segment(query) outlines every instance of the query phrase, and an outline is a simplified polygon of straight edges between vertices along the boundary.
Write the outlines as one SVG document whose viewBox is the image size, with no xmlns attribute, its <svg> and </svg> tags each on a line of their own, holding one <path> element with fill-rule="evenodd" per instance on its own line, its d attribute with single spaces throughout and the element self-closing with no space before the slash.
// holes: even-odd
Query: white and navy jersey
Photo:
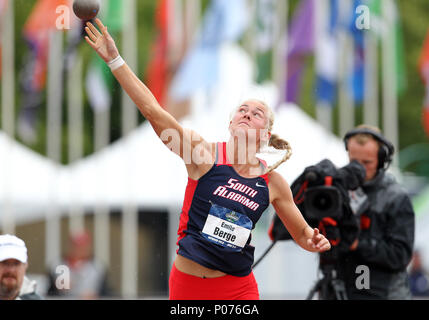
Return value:
<svg viewBox="0 0 429 320">
<path fill-rule="evenodd" d="M 188 183 L 180 219 L 178 234 L 178 254 L 190 259 L 208 268 L 218 270 L 234 276 L 245 276 L 250 273 L 254 258 L 254 247 L 250 245 L 251 231 L 269 204 L 268 178 L 267 174 L 252 178 L 241 177 L 228 162 L 226 156 L 226 142 L 216 144 L 216 160 L 212 168 L 198 180 L 188 179 Z"/>
</svg>

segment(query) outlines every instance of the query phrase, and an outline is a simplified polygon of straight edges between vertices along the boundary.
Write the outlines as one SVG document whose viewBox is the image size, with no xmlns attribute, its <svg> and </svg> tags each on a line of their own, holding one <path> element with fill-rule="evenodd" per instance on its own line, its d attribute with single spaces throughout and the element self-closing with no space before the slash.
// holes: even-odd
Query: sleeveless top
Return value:
<svg viewBox="0 0 429 320">
<path fill-rule="evenodd" d="M 227 160 L 226 155 L 226 142 L 216 144 L 216 159 L 212 168 L 198 180 L 188 178 L 188 182 L 181 214 L 178 233 L 178 248 L 177 253 L 208 268 L 218 270 L 231 275 L 243 277 L 250 274 L 254 258 L 254 247 L 250 245 L 251 237 L 251 231 L 269 204 L 268 176 L 266 174 L 253 178 L 246 178 L 239 175 Z"/>
</svg>

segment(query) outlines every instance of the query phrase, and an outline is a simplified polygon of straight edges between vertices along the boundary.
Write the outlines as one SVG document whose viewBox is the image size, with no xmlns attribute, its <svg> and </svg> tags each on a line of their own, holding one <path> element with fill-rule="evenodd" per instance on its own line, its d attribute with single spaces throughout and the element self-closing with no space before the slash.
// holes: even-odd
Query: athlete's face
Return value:
<svg viewBox="0 0 429 320">
<path fill-rule="evenodd" d="M 350 161 L 356 160 L 364 166 L 366 170 L 366 176 L 365 180 L 367 181 L 372 179 L 376 176 L 378 167 L 378 155 L 379 147 L 378 143 L 374 140 L 370 139 L 363 144 L 358 143 L 356 139 L 350 138 L 348 142 L 348 150 Z"/>
<path fill-rule="evenodd" d="M 236 136 L 244 133 L 248 137 L 252 135 L 256 137 L 257 141 L 262 140 L 268 140 L 271 134 L 267 131 L 268 113 L 269 111 L 265 105 L 257 101 L 253 100 L 250 100 L 243 103 L 236 111 L 231 119 L 229 128 L 231 135 Z"/>
</svg>

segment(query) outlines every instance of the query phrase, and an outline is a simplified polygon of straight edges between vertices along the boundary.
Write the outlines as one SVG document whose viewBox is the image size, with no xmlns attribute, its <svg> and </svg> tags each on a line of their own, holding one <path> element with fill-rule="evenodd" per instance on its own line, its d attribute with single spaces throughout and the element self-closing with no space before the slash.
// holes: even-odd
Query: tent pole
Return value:
<svg viewBox="0 0 429 320">
<path fill-rule="evenodd" d="M 127 193 L 128 199 L 123 208 L 122 221 L 122 265 L 121 288 L 122 296 L 129 299 L 137 298 L 138 292 L 138 209 L 133 196 L 138 182 L 130 183 L 124 179 L 124 189 Z M 137 29 L 136 0 L 124 1 L 123 20 L 125 23 L 123 29 L 123 49 L 122 47 L 123 56 L 130 68 L 137 73 L 138 69 L 137 58 Z M 127 94 L 122 89 L 122 136 L 124 137 L 137 127 L 137 110 L 134 104 Z M 135 177 L 133 172 L 138 170 L 138 164 L 136 163 L 128 168 L 124 168 L 124 177 Z"/>
<path fill-rule="evenodd" d="M 53 174 L 57 175 L 61 161 L 61 140 L 62 94 L 63 46 L 63 33 L 53 29 L 50 34 L 49 48 L 48 71 L 47 102 L 47 157 L 53 161 L 57 169 Z M 50 202 L 46 214 L 45 261 L 47 268 L 60 261 L 61 251 L 60 220 L 60 209 L 57 195 L 58 185 L 53 184 L 50 189 Z M 54 176 L 52 181 L 59 181 Z"/>
</svg>

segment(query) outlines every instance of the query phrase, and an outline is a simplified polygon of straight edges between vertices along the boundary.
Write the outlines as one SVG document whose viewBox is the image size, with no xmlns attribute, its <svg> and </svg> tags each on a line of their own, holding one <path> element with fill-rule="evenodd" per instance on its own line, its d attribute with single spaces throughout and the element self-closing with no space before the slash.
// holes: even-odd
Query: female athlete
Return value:
<svg viewBox="0 0 429 320">
<path fill-rule="evenodd" d="M 211 143 L 204 140 L 198 133 L 184 128 L 165 110 L 161 107 L 150 91 L 127 65 L 121 57 L 114 41 L 100 20 L 96 19 L 97 28 L 88 21 L 86 29 L 86 41 L 110 67 L 115 77 L 166 146 L 183 159 L 188 173 L 188 182 L 179 223 L 177 255 L 170 274 L 169 283 L 170 299 L 181 299 L 246 300 L 259 299 L 258 287 L 251 268 L 254 257 L 254 248 L 251 244 L 251 232 L 261 215 L 271 203 L 280 218 L 297 244 L 306 250 L 314 252 L 322 252 L 330 249 L 330 243 L 318 230 L 309 226 L 294 203 L 290 187 L 283 177 L 274 170 L 291 156 L 289 144 L 271 133 L 274 119 L 272 110 L 260 100 L 247 100 L 232 112 L 229 124 L 230 137 L 227 142 Z M 278 149 L 286 150 L 285 156 L 271 167 L 267 167 L 263 161 L 257 158 L 257 152 L 268 145 Z"/>
</svg>

